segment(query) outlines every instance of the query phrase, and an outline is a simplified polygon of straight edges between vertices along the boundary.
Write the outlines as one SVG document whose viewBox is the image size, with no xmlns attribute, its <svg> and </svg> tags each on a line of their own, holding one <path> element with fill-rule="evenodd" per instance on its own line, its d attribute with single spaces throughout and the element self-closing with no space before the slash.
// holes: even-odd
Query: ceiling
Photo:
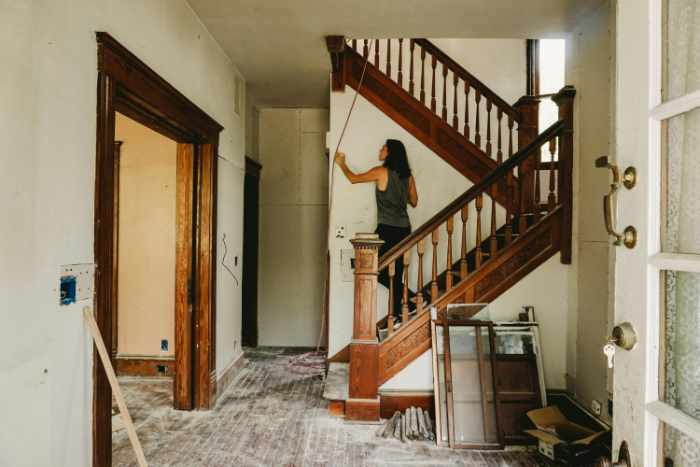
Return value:
<svg viewBox="0 0 700 467">
<path fill-rule="evenodd" d="M 330 63 L 324 39 L 328 35 L 342 35 L 361 38 L 396 37 L 463 38 L 467 37 L 528 38 L 560 37 L 572 28 L 577 18 L 606 0 L 298 0 L 188 0 L 192 7 L 244 76 L 258 105 L 262 107 L 328 107 Z"/>
</svg>

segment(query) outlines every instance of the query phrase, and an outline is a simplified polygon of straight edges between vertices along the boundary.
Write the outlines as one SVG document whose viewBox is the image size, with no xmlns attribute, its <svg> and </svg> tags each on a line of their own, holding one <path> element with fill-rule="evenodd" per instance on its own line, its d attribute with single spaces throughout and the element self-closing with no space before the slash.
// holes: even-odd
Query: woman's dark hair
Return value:
<svg viewBox="0 0 700 467">
<path fill-rule="evenodd" d="M 387 139 L 385 144 L 388 150 L 388 155 L 384 162 L 383 166 L 396 172 L 402 180 L 412 175 L 411 174 L 411 170 L 409 164 L 405 147 L 401 141 L 393 139 Z"/>
</svg>

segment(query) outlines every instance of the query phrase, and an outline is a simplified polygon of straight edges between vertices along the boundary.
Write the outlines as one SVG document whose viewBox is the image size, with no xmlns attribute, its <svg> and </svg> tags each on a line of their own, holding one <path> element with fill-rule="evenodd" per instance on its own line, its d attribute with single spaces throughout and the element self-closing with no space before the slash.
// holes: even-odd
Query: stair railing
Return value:
<svg viewBox="0 0 700 467">
<path fill-rule="evenodd" d="M 366 59 L 370 54 L 369 63 L 423 104 L 464 138 L 479 148 L 499 164 L 517 151 L 518 147 L 524 147 L 532 138 L 523 142 L 519 132 L 522 125 L 535 129 L 533 136 L 537 134 L 536 107 L 534 121 L 527 121 L 533 112 L 522 108 L 530 103 L 526 100 L 511 105 L 429 40 L 423 38 L 407 39 L 351 39 L 345 45 Z"/>
<path fill-rule="evenodd" d="M 422 312 L 441 295 L 449 291 L 468 275 L 494 256 L 547 214 L 562 206 L 564 219 L 571 218 L 572 120 L 574 89 L 566 86 L 553 98 L 560 106 L 560 119 L 481 181 L 470 188 L 379 259 L 378 274 L 386 270 L 392 280 L 399 261 L 403 263 L 403 284 L 401 310 L 401 320 L 403 325 Z M 570 252 L 564 252 L 565 248 L 570 249 L 571 228 L 565 219 L 562 223 L 562 262 L 570 263 Z M 386 337 L 390 337 L 394 330 L 392 291 L 390 290 L 388 311 L 386 321 Z M 507 201 L 505 209 L 501 209 L 496 202 L 499 190 L 505 190 Z M 430 276 L 428 282 L 424 282 L 424 263 L 430 261 Z M 531 178 L 521 176 L 524 166 L 534 167 Z M 415 284 L 409 284 L 411 266 L 416 268 Z M 525 193 L 534 193 L 533 204 L 528 204 Z M 415 285 L 415 295 L 411 301 L 410 285 Z M 430 256 L 426 258 L 426 244 L 431 244 Z M 458 228 L 457 240 L 455 237 L 455 217 Z M 417 257 L 412 266 L 411 257 L 414 253 Z M 445 271 L 441 278 L 438 271 Z"/>
</svg>

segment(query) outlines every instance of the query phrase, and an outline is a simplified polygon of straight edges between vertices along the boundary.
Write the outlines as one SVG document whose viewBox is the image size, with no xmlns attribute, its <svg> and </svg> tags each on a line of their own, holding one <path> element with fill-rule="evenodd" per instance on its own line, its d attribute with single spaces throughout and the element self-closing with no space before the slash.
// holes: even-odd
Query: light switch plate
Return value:
<svg viewBox="0 0 700 467">
<path fill-rule="evenodd" d="M 354 279 L 353 262 L 355 255 L 354 249 L 340 249 L 341 257 L 341 276 L 343 282 L 353 282 Z"/>
<path fill-rule="evenodd" d="M 94 288 L 94 273 L 95 265 L 92 263 L 81 263 L 77 264 L 60 265 L 59 278 L 60 283 L 60 277 L 73 276 L 76 278 L 76 289 L 75 293 L 76 297 L 76 302 L 92 299 Z"/>
</svg>

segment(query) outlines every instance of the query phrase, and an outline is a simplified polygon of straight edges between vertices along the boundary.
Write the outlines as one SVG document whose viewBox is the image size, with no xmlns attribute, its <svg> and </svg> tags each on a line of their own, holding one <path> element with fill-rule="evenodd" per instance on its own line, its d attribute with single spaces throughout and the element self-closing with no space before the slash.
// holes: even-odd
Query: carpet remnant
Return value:
<svg viewBox="0 0 700 467">
<path fill-rule="evenodd" d="M 512 451 L 503 452 L 454 450 L 438 447 L 431 441 L 415 441 L 405 444 L 393 438 L 394 434 L 386 438 L 376 437 L 377 425 L 346 424 L 342 419 L 330 415 L 327 410 L 327 403 L 322 397 L 324 382 L 322 374 L 294 371 L 294 361 L 302 352 L 285 349 L 262 348 L 246 350 L 246 364 L 210 411 L 177 411 L 172 408 L 172 380 L 158 379 L 120 378 L 130 412 L 133 418 L 150 467 L 247 467 L 270 466 L 300 467 L 341 466 L 458 466 L 491 467 L 533 467 L 548 464 L 532 452 Z M 113 467 L 137 466 L 125 430 L 113 433 Z"/>
</svg>

